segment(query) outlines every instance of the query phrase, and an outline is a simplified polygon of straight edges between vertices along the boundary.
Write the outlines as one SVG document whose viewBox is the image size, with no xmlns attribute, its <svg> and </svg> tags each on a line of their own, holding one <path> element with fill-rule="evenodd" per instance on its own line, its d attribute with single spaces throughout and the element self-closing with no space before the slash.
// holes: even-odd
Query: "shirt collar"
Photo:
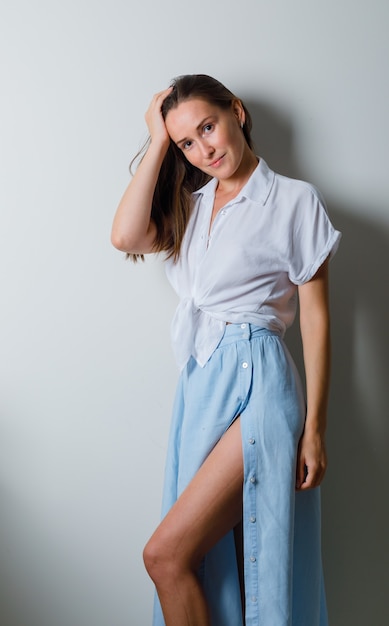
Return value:
<svg viewBox="0 0 389 626">
<path fill-rule="evenodd" d="M 243 197 L 255 202 L 260 202 L 265 205 L 271 191 L 274 182 L 275 174 L 268 166 L 264 159 L 260 158 L 258 165 L 243 188 L 241 190 L 234 200 L 234 202 L 238 202 Z M 193 193 L 196 194 L 201 194 L 207 197 L 215 194 L 216 188 L 218 182 L 216 178 L 212 178 L 211 180 L 198 190 Z"/>
</svg>

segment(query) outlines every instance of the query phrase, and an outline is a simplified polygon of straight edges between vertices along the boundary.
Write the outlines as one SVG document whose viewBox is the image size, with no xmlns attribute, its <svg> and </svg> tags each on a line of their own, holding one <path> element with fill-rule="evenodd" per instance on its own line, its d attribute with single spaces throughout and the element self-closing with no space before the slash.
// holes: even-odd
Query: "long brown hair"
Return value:
<svg viewBox="0 0 389 626">
<path fill-rule="evenodd" d="M 153 197 L 151 216 L 156 225 L 157 232 L 154 247 L 155 252 L 166 251 L 168 256 L 178 260 L 182 241 L 193 206 L 192 193 L 204 185 L 210 180 L 210 176 L 190 164 L 176 144 L 171 139 L 170 144 L 162 164 Z M 235 95 L 217 80 L 204 74 L 178 76 L 171 83 L 173 89 L 163 102 L 162 113 L 164 120 L 170 110 L 178 106 L 181 102 L 196 98 L 201 99 L 224 110 L 231 108 L 233 101 L 237 99 Z M 245 113 L 245 122 L 242 129 L 247 143 L 252 150 L 253 144 L 251 136 L 252 121 L 249 113 L 242 102 Z M 143 157 L 149 145 L 148 139 L 143 147 L 133 160 L 130 165 Z M 133 261 L 143 259 L 143 255 L 128 254 Z"/>
</svg>

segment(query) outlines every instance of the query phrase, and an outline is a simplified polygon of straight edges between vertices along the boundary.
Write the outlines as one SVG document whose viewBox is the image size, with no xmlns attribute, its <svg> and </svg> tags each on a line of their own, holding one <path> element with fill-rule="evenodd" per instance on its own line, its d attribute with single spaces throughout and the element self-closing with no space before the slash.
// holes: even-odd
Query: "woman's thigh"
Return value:
<svg viewBox="0 0 389 626">
<path fill-rule="evenodd" d="M 243 461 L 239 416 L 228 429 L 207 457 L 189 484 L 169 511 L 151 538 L 150 543 L 165 554 L 179 566 L 196 568 L 205 554 L 210 550 L 212 546 L 241 520 L 242 509 Z"/>
</svg>

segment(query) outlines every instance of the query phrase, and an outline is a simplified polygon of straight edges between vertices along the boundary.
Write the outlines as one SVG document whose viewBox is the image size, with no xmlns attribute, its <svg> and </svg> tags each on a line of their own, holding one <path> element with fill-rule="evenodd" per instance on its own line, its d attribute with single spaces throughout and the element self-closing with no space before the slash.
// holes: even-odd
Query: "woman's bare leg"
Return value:
<svg viewBox="0 0 389 626">
<path fill-rule="evenodd" d="M 239 417 L 226 432 L 205 461 L 191 482 L 156 530 L 145 548 L 144 557 L 146 568 L 156 586 L 165 620 L 167 626 L 210 626 L 210 617 L 202 589 L 196 574 L 202 558 L 218 540 L 234 527 L 241 519 L 242 507 L 243 460 Z"/>
</svg>

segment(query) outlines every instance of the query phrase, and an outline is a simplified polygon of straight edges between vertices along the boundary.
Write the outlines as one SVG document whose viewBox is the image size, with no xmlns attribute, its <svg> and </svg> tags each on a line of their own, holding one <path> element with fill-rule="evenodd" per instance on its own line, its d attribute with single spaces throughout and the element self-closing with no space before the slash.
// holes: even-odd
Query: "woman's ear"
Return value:
<svg viewBox="0 0 389 626">
<path fill-rule="evenodd" d="M 232 109 L 234 114 L 237 119 L 240 126 L 242 129 L 245 122 L 245 112 L 242 104 L 240 100 L 238 99 L 234 99 L 232 103 Z"/>
</svg>

